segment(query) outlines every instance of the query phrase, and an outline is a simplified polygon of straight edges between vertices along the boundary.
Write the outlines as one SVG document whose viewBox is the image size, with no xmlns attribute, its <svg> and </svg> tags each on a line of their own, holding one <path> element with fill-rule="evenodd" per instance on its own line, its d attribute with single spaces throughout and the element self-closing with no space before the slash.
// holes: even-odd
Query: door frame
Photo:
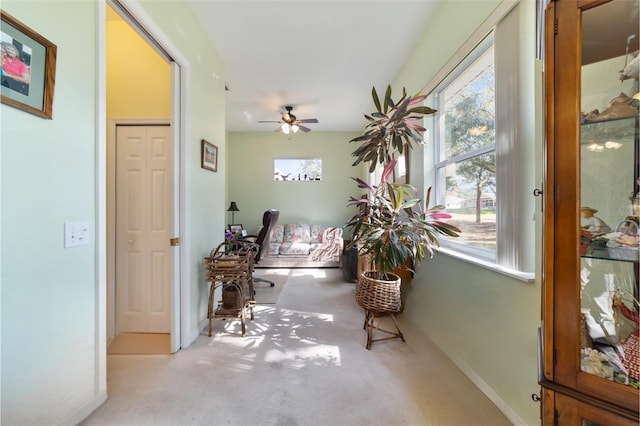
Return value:
<svg viewBox="0 0 640 426">
<path fill-rule="evenodd" d="M 172 128 L 174 156 L 174 229 L 179 230 L 180 246 L 175 255 L 174 283 L 172 293 L 171 350 L 174 352 L 191 344 L 192 338 L 190 328 L 190 251 L 189 218 L 187 214 L 187 207 L 190 202 L 188 179 L 190 168 L 188 149 L 188 141 L 190 137 L 188 122 L 190 111 L 190 63 L 180 51 L 149 16 L 137 0 L 129 0 L 125 3 L 117 0 L 102 0 L 97 16 L 99 32 L 98 41 L 98 118 L 98 144 L 96 157 L 97 213 L 98 232 L 96 241 L 98 254 L 98 279 L 96 332 L 98 352 L 99 387 L 106 386 L 106 348 L 108 323 L 107 318 L 107 278 L 109 271 L 107 245 L 109 238 L 107 234 L 107 173 L 106 72 L 106 4 L 112 5 L 117 9 L 124 9 L 129 15 L 128 23 L 135 31 L 154 42 L 169 55 L 172 61 L 171 110 L 170 124 Z"/>
</svg>

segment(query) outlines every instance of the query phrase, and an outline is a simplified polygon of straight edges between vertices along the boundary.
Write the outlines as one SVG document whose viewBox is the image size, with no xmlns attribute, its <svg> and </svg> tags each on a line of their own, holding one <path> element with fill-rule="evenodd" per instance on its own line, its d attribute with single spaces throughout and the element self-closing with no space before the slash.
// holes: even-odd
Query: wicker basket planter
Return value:
<svg viewBox="0 0 640 426">
<path fill-rule="evenodd" d="M 400 286 L 401 282 L 400 277 L 395 274 L 390 273 L 386 274 L 394 279 L 390 281 L 378 279 L 379 271 L 364 271 L 359 278 L 356 288 L 356 301 L 364 310 L 379 313 L 395 313 L 400 311 L 402 306 Z"/>
</svg>

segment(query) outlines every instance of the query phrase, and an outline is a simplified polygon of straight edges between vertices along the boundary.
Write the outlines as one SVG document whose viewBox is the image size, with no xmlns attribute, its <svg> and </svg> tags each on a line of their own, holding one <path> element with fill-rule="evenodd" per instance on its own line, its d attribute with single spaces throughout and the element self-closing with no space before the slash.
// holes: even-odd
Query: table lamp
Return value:
<svg viewBox="0 0 640 426">
<path fill-rule="evenodd" d="M 232 212 L 232 219 L 231 224 L 235 224 L 234 217 L 235 212 L 239 211 L 238 207 L 235 201 L 232 201 L 230 204 L 229 208 L 226 210 Z"/>
</svg>

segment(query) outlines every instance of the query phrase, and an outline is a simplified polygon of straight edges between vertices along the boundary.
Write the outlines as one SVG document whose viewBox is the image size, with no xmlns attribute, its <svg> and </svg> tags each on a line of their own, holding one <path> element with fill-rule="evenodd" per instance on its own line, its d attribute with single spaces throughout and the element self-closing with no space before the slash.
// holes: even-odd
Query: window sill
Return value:
<svg viewBox="0 0 640 426">
<path fill-rule="evenodd" d="M 444 247 L 441 247 L 436 250 L 443 254 L 463 261 L 468 262 L 486 269 L 511 277 L 524 282 L 530 283 L 535 281 L 535 273 L 523 272 L 503 267 L 491 262 L 476 258 Z"/>
</svg>

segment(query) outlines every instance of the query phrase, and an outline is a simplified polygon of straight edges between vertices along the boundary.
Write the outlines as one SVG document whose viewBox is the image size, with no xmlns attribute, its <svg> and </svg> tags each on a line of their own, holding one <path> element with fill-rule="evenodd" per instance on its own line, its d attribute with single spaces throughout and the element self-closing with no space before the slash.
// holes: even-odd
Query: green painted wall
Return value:
<svg viewBox="0 0 640 426">
<path fill-rule="evenodd" d="M 360 134 L 356 132 L 313 132 L 299 133 L 292 138 L 278 132 L 229 132 L 229 144 L 228 181 L 229 188 L 228 199 L 236 201 L 240 210 L 235 216 L 235 222 L 242 224 L 250 233 L 254 233 L 261 224 L 263 212 L 271 207 L 280 210 L 279 223 L 301 222 L 337 226 L 343 226 L 352 214 L 352 209 L 347 208 L 349 197 L 358 193 L 357 185 L 351 180 L 352 176 L 364 177 L 367 171 L 361 167 L 350 167 L 354 159 L 351 154 L 357 145 L 348 141 Z M 278 157 L 297 157 L 322 157 L 323 165 L 323 181 L 284 182 L 273 180 L 273 158 Z M 231 214 L 227 213 L 227 223 L 231 222 Z"/>
<path fill-rule="evenodd" d="M 98 12 L 105 6 L 103 1 L 86 0 L 76 1 L 56 0 L 38 1 L 4 0 L 1 8 L 57 45 L 56 77 L 52 120 L 46 120 L 1 104 L 0 182 L 1 186 L 1 318 L 2 424 L 77 424 L 106 398 L 106 354 L 99 350 L 101 330 L 96 323 L 104 316 L 105 288 L 100 286 L 96 240 L 97 217 L 98 137 L 107 133 L 100 125 L 98 114 L 98 34 L 103 23 L 98 22 Z M 183 172 L 188 185 L 185 210 L 190 226 L 182 236 L 190 260 L 183 266 L 190 272 L 190 317 L 188 341 L 198 336 L 198 327 L 206 315 L 207 286 L 202 273 L 202 258 L 222 236 L 225 216 L 225 172 L 213 173 L 200 168 L 200 140 L 205 137 L 219 145 L 222 159 L 226 154 L 225 131 L 224 66 L 187 5 L 181 1 L 168 0 L 160 2 L 128 2 L 138 5 L 190 64 L 182 70 L 190 76 L 190 85 L 186 93 L 189 137 L 185 151 L 188 165 Z M 88 221 L 91 230 L 90 245 L 64 249 L 63 244 L 64 222 Z"/>
<path fill-rule="evenodd" d="M 90 240 L 95 241 L 96 218 L 95 169 L 96 142 L 96 2 L 2 1 L 2 9 L 58 46 L 52 121 L 44 119 L 5 105 L 1 106 L 1 236 L 2 328 L 1 338 L 2 404 L 1 424 L 58 424 L 80 407 L 90 404 L 102 390 L 96 389 L 96 377 L 98 373 L 96 342 L 96 250 L 94 244 L 64 249 L 64 222 L 88 221 L 91 231 Z M 73 26 L 59 24 L 74 22 Z"/>
<path fill-rule="evenodd" d="M 540 282 L 527 283 L 440 253 L 433 259 L 425 261 L 417 273 L 410 287 L 407 306 L 401 317 L 432 340 L 504 409 L 514 423 L 538 424 L 540 406 L 531 400 L 531 394 L 540 392 L 537 380 L 536 332 L 540 324 Z M 427 84 L 446 62 L 500 3 L 499 1 L 446 1 L 440 7 L 413 53 L 394 82 L 394 87 L 406 86 L 409 92 L 415 92 Z M 522 180 L 522 185 L 533 189 L 539 180 L 535 175 L 540 169 L 540 146 L 539 137 L 542 131 L 542 122 L 540 114 L 540 70 L 534 61 L 535 29 L 535 1 L 520 1 L 521 48 L 529 49 L 529 53 L 519 58 L 525 68 L 519 86 L 522 112 L 531 118 L 519 136 L 537 162 L 516 178 Z M 427 158 L 433 155 L 433 147 L 429 143 L 423 151 L 416 150 L 411 160 L 411 182 L 420 186 L 429 183 L 425 178 L 421 151 Z M 533 214 L 536 223 L 536 247 L 530 250 L 538 256 L 541 251 L 540 236 L 540 209 Z M 522 210 L 530 213 L 531 205 Z"/>
</svg>

